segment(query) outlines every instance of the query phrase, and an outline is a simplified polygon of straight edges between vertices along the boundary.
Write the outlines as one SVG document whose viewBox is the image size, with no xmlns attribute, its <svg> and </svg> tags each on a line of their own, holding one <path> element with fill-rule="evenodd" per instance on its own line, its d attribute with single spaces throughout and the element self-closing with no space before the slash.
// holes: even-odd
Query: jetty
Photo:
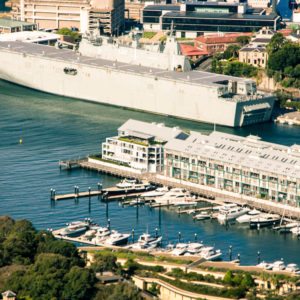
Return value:
<svg viewBox="0 0 300 300">
<path fill-rule="evenodd" d="M 300 208 L 280 203 L 265 200 L 222 190 L 207 186 L 192 183 L 192 182 L 167 177 L 159 173 L 145 173 L 134 170 L 129 167 L 121 166 L 99 160 L 97 163 L 93 162 L 90 162 L 88 157 L 87 157 L 77 162 L 80 168 L 95 171 L 99 173 L 103 173 L 122 178 L 134 178 L 138 180 L 145 180 L 154 185 L 163 186 L 167 186 L 170 188 L 182 188 L 187 190 L 198 197 L 203 201 L 211 204 L 212 205 L 221 205 L 227 202 L 258 209 L 265 212 L 278 214 L 287 218 L 294 219 L 300 219 Z"/>
<path fill-rule="evenodd" d="M 293 112 L 289 112 L 285 114 L 278 116 L 275 121 L 281 124 L 296 125 L 300 126 L 300 111 L 295 111 Z"/>
</svg>

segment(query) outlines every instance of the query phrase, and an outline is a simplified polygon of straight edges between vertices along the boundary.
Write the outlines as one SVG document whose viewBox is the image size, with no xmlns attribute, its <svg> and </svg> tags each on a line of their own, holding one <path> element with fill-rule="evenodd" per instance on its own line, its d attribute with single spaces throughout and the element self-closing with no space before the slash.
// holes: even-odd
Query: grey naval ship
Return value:
<svg viewBox="0 0 300 300">
<path fill-rule="evenodd" d="M 85 34 L 77 50 L 61 49 L 58 45 L 54 47 L 17 41 L 11 42 L 0 42 L 0 78 L 7 81 L 34 89 L 58 95 L 154 113 L 202 122 L 217 124 L 233 127 L 238 127 L 268 121 L 271 116 L 275 99 L 274 95 L 258 91 L 253 80 L 200 71 L 192 70 L 188 59 L 181 54 L 179 45 L 172 35 L 168 36 L 164 46 L 152 46 L 148 49 L 142 49 L 136 39 L 130 46 L 121 44 L 115 39 L 100 36 L 94 33 Z"/>
</svg>

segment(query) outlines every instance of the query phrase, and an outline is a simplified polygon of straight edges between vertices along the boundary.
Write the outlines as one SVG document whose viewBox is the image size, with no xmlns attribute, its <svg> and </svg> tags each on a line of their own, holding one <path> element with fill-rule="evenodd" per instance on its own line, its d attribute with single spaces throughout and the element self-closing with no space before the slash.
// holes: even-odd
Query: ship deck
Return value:
<svg viewBox="0 0 300 300">
<path fill-rule="evenodd" d="M 0 42 L 0 49 L 5 51 L 21 53 L 30 56 L 40 56 L 47 59 L 64 61 L 68 67 L 67 63 L 74 64 L 82 64 L 101 68 L 118 70 L 130 73 L 139 74 L 142 76 L 152 76 L 158 79 L 167 79 L 203 86 L 215 87 L 224 86 L 224 82 L 229 80 L 244 81 L 250 80 L 241 78 L 218 74 L 201 71 L 180 72 L 172 71 L 168 71 L 160 69 L 152 68 L 131 64 L 84 56 L 74 51 L 65 49 L 58 49 L 52 46 L 41 45 L 37 44 L 20 42 L 21 41 L 14 41 L 12 42 Z"/>
</svg>

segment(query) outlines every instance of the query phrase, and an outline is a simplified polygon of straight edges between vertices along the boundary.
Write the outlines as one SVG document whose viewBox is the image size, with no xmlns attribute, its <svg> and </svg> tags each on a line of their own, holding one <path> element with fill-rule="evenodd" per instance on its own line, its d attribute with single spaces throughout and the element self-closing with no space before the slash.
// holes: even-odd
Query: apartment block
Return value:
<svg viewBox="0 0 300 300">
<path fill-rule="evenodd" d="M 129 120 L 118 129 L 118 135 L 113 137 L 107 138 L 105 142 L 102 145 L 102 159 L 124 165 L 145 172 L 162 172 L 164 164 L 164 145 L 173 138 L 187 135 L 177 127 L 171 128 L 166 127 L 162 124 L 150 123 L 134 120 Z"/>
<path fill-rule="evenodd" d="M 106 34 L 115 35 L 119 34 L 122 32 L 124 25 L 124 0 L 50 0 L 20 0 L 17 2 L 12 2 L 12 13 L 14 18 L 24 21 L 38 24 L 40 29 L 57 29 L 66 27 L 69 28 L 76 28 L 81 32 L 85 32 L 89 30 L 98 29 Z"/>
<path fill-rule="evenodd" d="M 164 175 L 173 178 L 219 189 L 267 200 L 283 203 L 296 207 L 300 207 L 300 145 L 294 145 L 289 147 L 262 141 L 259 137 L 255 136 L 242 137 L 218 132 L 213 132 L 209 135 L 192 132 L 189 137 L 184 140 L 173 139 L 164 146 L 165 162 Z"/>
</svg>

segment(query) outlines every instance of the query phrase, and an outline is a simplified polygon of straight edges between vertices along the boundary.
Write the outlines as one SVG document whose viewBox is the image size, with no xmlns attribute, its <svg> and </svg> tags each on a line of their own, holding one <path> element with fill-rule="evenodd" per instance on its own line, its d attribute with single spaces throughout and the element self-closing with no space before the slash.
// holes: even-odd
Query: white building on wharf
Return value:
<svg viewBox="0 0 300 300">
<path fill-rule="evenodd" d="M 173 139 L 164 146 L 165 160 L 164 176 L 178 179 L 181 181 L 188 181 L 197 184 L 235 193 L 300 207 L 300 145 L 286 146 L 262 141 L 259 137 L 255 136 L 242 137 L 234 135 L 217 132 L 213 132 L 209 135 L 204 135 L 196 132 L 193 132 L 184 140 Z"/>
<path fill-rule="evenodd" d="M 105 142 L 102 145 L 102 159 L 115 162 L 144 172 L 161 172 L 163 169 L 164 154 L 163 149 L 164 145 L 170 140 L 174 138 L 185 138 L 189 136 L 177 127 L 172 128 L 166 127 L 161 123 L 148 123 L 130 119 L 118 129 L 118 135 L 113 137 L 107 138 Z"/>
</svg>

